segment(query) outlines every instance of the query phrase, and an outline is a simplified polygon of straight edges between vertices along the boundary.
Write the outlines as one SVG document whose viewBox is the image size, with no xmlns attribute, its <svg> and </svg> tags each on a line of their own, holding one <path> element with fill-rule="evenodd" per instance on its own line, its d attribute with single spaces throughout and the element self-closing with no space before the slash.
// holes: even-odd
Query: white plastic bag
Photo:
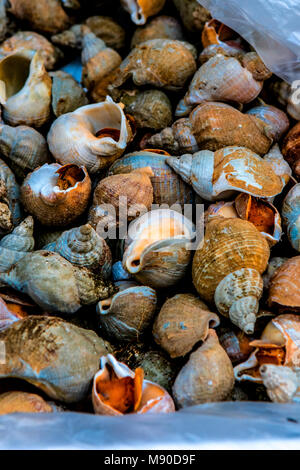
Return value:
<svg viewBox="0 0 300 470">
<path fill-rule="evenodd" d="M 210 11 L 213 17 L 230 27 L 237 32 L 252 45 L 272 72 L 291 84 L 294 80 L 300 80 L 300 0 L 198 0 L 198 2 Z"/>
</svg>

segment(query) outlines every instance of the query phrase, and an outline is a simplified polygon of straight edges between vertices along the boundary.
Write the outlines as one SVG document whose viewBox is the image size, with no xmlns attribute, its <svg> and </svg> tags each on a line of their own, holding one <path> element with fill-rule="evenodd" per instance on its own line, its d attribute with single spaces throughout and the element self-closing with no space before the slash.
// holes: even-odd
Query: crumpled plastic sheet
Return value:
<svg viewBox="0 0 300 470">
<path fill-rule="evenodd" d="M 210 11 L 213 17 L 227 25 L 237 32 L 252 45 L 272 72 L 286 81 L 290 83 L 300 79 L 300 0 L 198 0 L 198 2 Z"/>
<path fill-rule="evenodd" d="M 300 404 L 279 404 L 264 402 L 223 402 L 194 406 L 170 414 L 132 415 L 113 417 L 67 412 L 61 412 L 50 414 L 21 414 L 5 415 L 0 417 L 0 449 L 36 450 L 41 449 L 65 449 L 70 450 L 113 449 L 172 449 L 177 450 L 200 449 L 230 449 L 234 450 L 245 449 L 300 449 Z"/>
</svg>

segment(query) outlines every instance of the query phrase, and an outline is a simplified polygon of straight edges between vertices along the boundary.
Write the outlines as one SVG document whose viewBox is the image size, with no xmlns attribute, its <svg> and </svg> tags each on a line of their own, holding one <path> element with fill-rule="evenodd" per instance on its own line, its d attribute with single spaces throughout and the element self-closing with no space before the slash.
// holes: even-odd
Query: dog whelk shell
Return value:
<svg viewBox="0 0 300 470">
<path fill-rule="evenodd" d="M 109 298 L 98 302 L 96 309 L 101 330 L 105 332 L 112 340 L 123 341 L 138 341 L 143 334 L 152 323 L 155 312 L 157 298 L 154 290 L 146 286 L 141 286 L 134 282 L 130 281 L 122 281 L 115 284 L 119 291 Z"/>
<path fill-rule="evenodd" d="M 77 327 L 58 318 L 39 316 L 30 316 L 24 319 L 12 324 L 10 328 L 0 333 L 0 340 L 4 342 L 6 353 L 6 360 L 4 364 L 0 364 L 0 378 L 6 378 L 11 377 L 25 380 L 44 391 L 51 398 L 68 403 L 76 402 L 86 397 L 94 375 L 97 371 L 99 366 L 99 357 L 108 352 L 105 342 L 92 331 Z"/>
<path fill-rule="evenodd" d="M 148 85 L 173 91 L 177 91 L 181 89 L 196 70 L 195 53 L 194 46 L 186 42 L 166 39 L 153 39 L 141 44 L 134 48 L 122 63 L 111 86 L 112 88 L 119 87 L 131 77 L 133 82 L 136 86 Z"/>
<path fill-rule="evenodd" d="M 300 174 L 300 160 L 299 156 L 300 152 L 300 123 L 298 123 L 290 129 L 287 135 L 284 140 L 282 149 L 282 153 L 284 157 L 287 161 L 298 178 Z"/>
<path fill-rule="evenodd" d="M 93 407 L 96 414 L 116 416 L 131 413 L 143 414 L 146 413 L 166 413 L 175 411 L 175 407 L 171 397 L 164 388 L 150 381 L 144 379 L 144 373 L 141 368 L 137 368 L 134 372 L 123 363 L 119 362 L 110 354 L 101 357 L 100 368 L 94 378 L 92 394 Z"/>
<path fill-rule="evenodd" d="M 48 312 L 67 313 L 74 313 L 83 305 L 87 305 L 96 303 L 102 298 L 107 298 L 113 291 L 112 286 L 108 283 L 100 276 L 83 267 L 76 267 L 57 253 L 44 250 L 40 250 L 32 253 L 27 253 L 7 272 L 0 272 L 0 279 L 1 285 L 6 285 L 11 287 L 30 296 L 35 303 Z"/>
<path fill-rule="evenodd" d="M 27 173 L 32 171 L 38 167 L 50 161 L 50 158 L 46 140 L 39 132 L 32 128 L 27 126 L 21 126 L 13 127 L 0 123 L 0 148 L 1 154 L 13 170 L 16 176 L 23 179 Z"/>
<path fill-rule="evenodd" d="M 300 296 L 299 285 L 298 285 L 300 277 L 300 256 L 296 256 L 286 260 L 276 271 L 270 282 L 268 302 L 269 306 L 276 307 L 281 311 L 293 311 L 298 312 L 300 308 Z"/>
<path fill-rule="evenodd" d="M 266 269 L 270 254 L 269 245 L 263 236 L 251 222 L 235 218 L 217 218 L 212 220 L 207 224 L 204 241 L 199 246 L 194 256 L 192 272 L 194 284 L 201 298 L 210 303 L 214 300 L 219 312 L 230 318 L 232 322 L 248 334 L 253 333 L 259 306 L 259 300 L 263 291 L 263 282 L 261 275 Z"/>
<path fill-rule="evenodd" d="M 228 397 L 234 386 L 234 376 L 232 364 L 227 354 L 220 344 L 217 335 L 214 330 L 210 329 L 206 338 L 202 345 L 194 352 L 190 356 L 189 360 L 183 367 L 177 376 L 173 386 L 173 394 L 175 402 L 179 408 L 203 403 L 220 401 L 224 400 Z"/>
<path fill-rule="evenodd" d="M 44 399 L 37 395 L 25 392 L 17 391 L 14 391 L 0 394 L 0 415 L 8 414 L 13 413 L 33 413 L 52 412 L 53 410 L 51 405 L 47 403 Z"/>
<path fill-rule="evenodd" d="M 45 67 L 49 70 L 53 69 L 58 61 L 62 55 L 61 51 L 57 48 L 43 36 L 32 31 L 20 31 L 15 34 L 7 39 L 1 44 L 0 49 L 0 55 L 6 56 L 11 53 L 20 52 L 24 50 L 29 50 L 40 51 L 41 55 L 44 60 Z"/>
<path fill-rule="evenodd" d="M 267 75 L 258 81 L 248 69 L 241 64 L 239 60 L 233 57 L 226 57 L 221 54 L 216 54 L 200 67 L 200 68 L 195 74 L 191 82 L 187 93 L 178 105 L 175 114 L 180 117 L 189 114 L 193 107 L 205 101 L 219 101 L 232 102 L 244 104 L 251 102 L 258 96 L 263 87 L 263 79 L 270 76 L 269 71 Z"/>
<path fill-rule="evenodd" d="M 255 340 L 249 343 L 255 349 L 246 361 L 236 366 L 234 369 L 235 378 L 239 381 L 247 380 L 258 383 L 262 383 L 262 377 L 260 373 L 263 366 L 271 364 L 276 365 L 296 368 L 300 368 L 300 319 L 297 315 L 285 314 L 274 318 L 268 323 L 263 332 L 260 340 Z"/>
<path fill-rule="evenodd" d="M 289 127 L 289 120 L 286 114 L 281 110 L 273 106 L 263 104 L 258 106 L 254 107 L 247 111 L 246 115 L 254 116 L 262 121 L 267 125 L 266 130 L 266 134 L 272 139 L 276 142 L 285 134 Z"/>
<path fill-rule="evenodd" d="M 147 167 L 134 170 L 130 173 L 113 175 L 103 179 L 99 182 L 94 192 L 93 203 L 89 213 L 89 221 L 96 230 L 99 224 L 102 225 L 107 219 L 107 212 L 109 212 L 115 223 L 123 223 L 126 218 L 126 223 L 141 214 L 150 210 L 153 202 L 153 190 L 150 178 L 154 176 L 151 167 Z"/>
<path fill-rule="evenodd" d="M 30 215 L 14 229 L 13 232 L 3 237 L 0 241 L 0 271 L 2 272 L 6 271 L 13 265 L 29 252 L 33 251 L 34 247 L 33 228 L 33 219 Z"/>
<path fill-rule="evenodd" d="M 148 147 L 163 148 L 175 155 L 186 153 L 193 153 L 202 149 L 214 151 L 221 149 L 228 146 L 238 146 L 245 147 L 262 156 L 266 154 L 269 150 L 273 141 L 270 135 L 270 126 L 255 116 L 244 114 L 225 103 L 208 102 L 199 105 L 193 110 L 188 118 L 182 118 L 174 122 L 172 127 L 167 127 L 159 133 L 154 135 L 147 140 L 144 145 Z"/>
<path fill-rule="evenodd" d="M 80 165 L 84 165 L 91 174 L 108 167 L 115 160 L 122 155 L 131 137 L 131 131 L 121 107 L 117 104 L 108 96 L 105 102 L 98 103 L 81 107 L 74 112 L 65 114 L 56 119 L 53 123 L 48 134 L 47 138 L 50 151 L 57 161 L 62 164 L 73 163 Z"/>
<path fill-rule="evenodd" d="M 165 209 L 157 209 L 149 212 L 132 221 L 128 230 L 129 238 L 127 241 L 127 247 L 123 256 L 123 267 L 140 282 L 145 285 L 155 288 L 164 288 L 175 284 L 183 278 L 185 274 L 191 258 L 190 244 L 195 235 L 195 229 L 192 222 L 181 214 L 173 210 Z"/>
<path fill-rule="evenodd" d="M 80 107 L 84 106 L 88 104 L 88 100 L 83 89 L 82 88 L 71 75 L 63 71 L 56 71 L 49 74 L 52 79 L 52 99 L 51 103 L 53 112 L 56 117 L 58 117 L 63 114 L 71 112 L 75 110 Z"/>
<path fill-rule="evenodd" d="M 131 45 L 132 48 L 136 47 L 138 44 L 154 39 L 162 39 L 183 40 L 183 34 L 181 26 L 177 19 L 173 17 L 169 16 L 158 16 L 142 27 L 138 27 L 132 36 Z"/>
<path fill-rule="evenodd" d="M 249 344 L 253 338 L 246 335 L 243 331 L 231 329 L 224 332 L 219 338 L 220 343 L 228 355 L 232 363 L 236 364 L 246 360 L 254 349 Z"/>
<path fill-rule="evenodd" d="M 59 254 L 71 263 L 77 266 L 85 267 L 92 270 L 102 275 L 105 280 L 110 277 L 112 262 L 112 256 L 109 248 L 105 240 L 99 236 L 93 228 L 88 224 L 86 224 L 63 232 L 56 241 L 47 245 L 42 249 L 46 250 L 53 251 Z"/>
<path fill-rule="evenodd" d="M 153 335 L 155 340 L 163 349 L 167 351 L 171 358 L 183 356 L 191 351 L 195 344 L 206 339 L 209 328 L 216 327 L 220 324 L 219 319 L 215 313 L 210 312 L 205 304 L 192 294 L 178 294 L 166 301 L 163 305 L 155 321 L 153 328 Z"/>
<path fill-rule="evenodd" d="M 15 17 L 30 24 L 31 28 L 35 30 L 38 30 L 53 34 L 64 30 L 69 26 L 70 20 L 62 7 L 60 0 L 10 0 L 9 5 L 8 12 L 12 13 Z"/>
<path fill-rule="evenodd" d="M 142 368 L 144 372 L 145 379 L 149 380 L 159 385 L 165 389 L 171 394 L 172 386 L 176 376 L 176 368 L 174 368 L 174 364 L 169 360 L 159 351 L 149 350 L 139 358 L 137 362 L 137 366 Z"/>
<path fill-rule="evenodd" d="M 148 17 L 155 15 L 164 7 L 165 0 L 121 0 L 121 3 L 125 10 L 131 15 L 131 19 L 134 23 L 138 25 L 142 25 L 146 23 Z"/>
<path fill-rule="evenodd" d="M 260 367 L 260 375 L 269 397 L 273 402 L 280 403 L 293 403 L 291 402 L 300 403 L 300 368 L 293 369 L 289 367 L 280 366 L 272 364 L 265 364 Z"/>
<path fill-rule="evenodd" d="M 287 234 L 291 244 L 295 250 L 300 251 L 300 184 L 298 183 L 292 187 L 285 198 L 283 202 L 282 209 L 281 213 L 283 221 L 287 229 Z"/>
<path fill-rule="evenodd" d="M 52 86 L 50 77 L 45 68 L 44 61 L 40 51 L 35 53 L 23 51 L 11 54 L 3 58 L 0 62 L 0 102 L 3 107 L 3 118 L 6 123 L 14 126 L 21 125 L 26 125 L 39 128 L 48 121 L 50 115 L 51 93 Z"/>
<path fill-rule="evenodd" d="M 56 163 L 51 164 L 46 164 L 38 168 L 27 176 L 24 181 L 21 188 L 21 199 L 27 211 L 37 218 L 43 224 L 49 226 L 65 226 L 72 222 L 82 214 L 86 208 L 89 200 L 91 189 L 91 181 L 85 168 L 73 164 L 69 164 L 62 166 Z"/>
<path fill-rule="evenodd" d="M 266 162 L 259 156 L 250 150 L 244 147 L 226 147 L 215 152 L 207 150 L 197 152 L 193 155 L 189 154 L 183 155 L 179 158 L 171 157 L 167 157 L 167 162 L 187 183 L 191 184 L 194 190 L 203 198 L 210 201 L 232 196 L 232 191 L 237 191 L 247 193 L 259 197 L 271 197 L 281 193 L 283 187 L 281 179 L 274 173 L 270 164 Z"/>
<path fill-rule="evenodd" d="M 134 152 L 127 154 L 113 163 L 109 170 L 109 175 L 124 173 L 129 173 L 139 168 L 148 167 L 152 169 L 154 176 L 150 178 L 153 188 L 153 202 L 158 205 L 167 204 L 171 207 L 172 205 L 177 203 L 182 204 L 189 204 L 193 202 L 193 191 L 170 167 L 166 162 L 166 160 L 169 154 L 163 151 L 151 149 L 138 152 Z"/>
</svg>

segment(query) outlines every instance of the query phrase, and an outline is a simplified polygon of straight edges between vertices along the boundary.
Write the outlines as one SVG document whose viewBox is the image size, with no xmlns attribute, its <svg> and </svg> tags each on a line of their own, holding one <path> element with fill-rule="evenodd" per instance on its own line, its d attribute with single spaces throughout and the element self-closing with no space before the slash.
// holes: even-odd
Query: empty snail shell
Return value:
<svg viewBox="0 0 300 470">
<path fill-rule="evenodd" d="M 108 84 L 112 81 L 112 77 L 115 71 L 120 65 L 122 61 L 121 57 L 114 49 L 107 47 L 104 41 L 96 36 L 85 24 L 82 28 L 83 34 L 83 46 L 81 58 L 83 66 L 82 71 L 82 85 L 87 88 L 91 94 L 94 101 L 103 101 L 107 95 L 107 90 Z"/>
<path fill-rule="evenodd" d="M 299 156 L 300 150 L 300 123 L 298 123 L 290 129 L 284 140 L 282 149 L 282 153 L 284 157 L 287 161 L 291 167 L 296 176 L 300 176 L 300 161 Z"/>
<path fill-rule="evenodd" d="M 255 340 L 249 343 L 255 349 L 246 361 L 234 367 L 235 378 L 239 381 L 247 380 L 258 383 L 262 383 L 262 377 L 260 373 L 263 366 L 270 364 L 289 367 L 300 367 L 300 356 L 299 352 L 300 344 L 300 320 L 297 315 L 285 314 L 274 318 L 268 323 L 263 332 L 260 340 Z"/>
<path fill-rule="evenodd" d="M 300 256 L 296 256 L 286 260 L 276 271 L 270 282 L 268 302 L 269 306 L 272 306 L 284 311 L 285 310 L 290 312 L 294 311 L 298 312 L 300 307 L 300 300 L 299 287 L 298 285 L 300 277 Z"/>
<path fill-rule="evenodd" d="M 260 197 L 271 197 L 281 193 L 283 187 L 281 179 L 274 173 L 272 168 L 269 163 L 265 162 L 261 157 L 245 147 L 227 147 L 215 152 L 205 150 L 198 152 L 193 155 L 189 154 L 183 155 L 179 158 L 171 157 L 167 157 L 167 162 L 187 183 L 191 184 L 194 190 L 202 197 L 207 200 L 214 200 L 231 196 L 233 191 L 243 192 Z"/>
<path fill-rule="evenodd" d="M 76 267 L 57 253 L 44 250 L 39 250 L 32 253 L 25 254 L 9 271 L 0 273 L 0 277 L 1 285 L 6 285 L 11 287 L 30 296 L 35 303 L 43 309 L 49 312 L 68 313 L 74 313 L 83 305 L 93 304 L 102 298 L 107 298 L 113 291 L 112 286 L 100 276 L 83 267 Z"/>
<path fill-rule="evenodd" d="M 7 304 L 0 296 L 0 332 L 10 327 L 12 323 L 19 321 L 19 320 L 24 317 L 18 313 L 12 310 L 11 309 L 11 305 Z"/>
<path fill-rule="evenodd" d="M 86 397 L 94 375 L 98 369 L 100 356 L 109 352 L 105 343 L 94 331 L 83 329 L 57 318 L 40 316 L 31 316 L 12 324 L 10 328 L 0 333 L 0 340 L 4 342 L 6 353 L 6 360 L 4 364 L 0 364 L 0 378 L 12 377 L 25 380 L 42 390 L 50 397 L 68 403 L 78 401 Z"/>
<path fill-rule="evenodd" d="M 32 171 L 38 167 L 50 161 L 49 153 L 46 140 L 39 132 L 32 128 L 27 126 L 21 126 L 13 127 L 0 123 L 0 150 L 2 155 L 14 172 L 17 177 L 24 178 L 28 172 Z"/>
<path fill-rule="evenodd" d="M 49 41 L 43 36 L 35 32 L 31 31 L 20 31 L 15 34 L 7 39 L 1 44 L 0 49 L 0 54 L 4 56 L 15 52 L 19 52 L 25 50 L 29 50 L 40 51 L 41 55 L 44 60 L 45 67 L 49 70 L 53 69 L 58 61 L 62 55 L 61 51 L 57 48 Z"/>
<path fill-rule="evenodd" d="M 197 342 L 204 341 L 207 337 L 209 328 L 218 326 L 220 322 L 218 316 L 214 313 L 210 312 L 205 304 L 195 296 L 191 294 L 178 294 L 166 301 L 162 307 L 159 314 L 156 319 L 153 328 L 153 335 L 155 340 L 163 349 L 167 351 L 171 358 L 183 356 L 190 352 Z"/>
<path fill-rule="evenodd" d="M 112 82 L 111 88 L 119 87 L 131 77 L 136 86 L 148 85 L 173 91 L 180 90 L 196 70 L 195 53 L 194 46 L 186 42 L 167 39 L 153 39 L 141 44 L 134 48 L 122 63 L 113 83 Z"/>
<path fill-rule="evenodd" d="M 288 258 L 284 257 L 271 257 L 269 261 L 267 270 L 266 271 L 263 276 L 264 288 L 268 290 L 270 286 L 270 283 L 276 271 Z"/>
<path fill-rule="evenodd" d="M 201 36 L 202 44 L 204 48 L 199 57 L 200 62 L 203 63 L 217 54 L 221 54 L 230 57 L 236 57 L 242 59 L 245 54 L 245 50 L 242 43 L 241 37 L 237 36 L 237 34 L 227 26 L 213 19 L 205 23 Z"/>
<path fill-rule="evenodd" d="M 114 282 L 131 280 L 132 278 L 132 276 L 125 270 L 123 266 L 122 261 L 116 261 L 112 266 L 112 279 Z"/>
<path fill-rule="evenodd" d="M 291 402 L 299 403 L 300 399 L 300 369 L 298 368 L 294 369 L 289 367 L 270 364 L 263 364 L 260 368 L 260 375 L 269 397 L 273 402 L 280 403 L 293 403 Z"/>
<path fill-rule="evenodd" d="M 132 49 L 139 44 L 153 39 L 162 39 L 183 40 L 183 34 L 181 26 L 177 19 L 173 17 L 167 16 L 158 16 L 142 27 L 137 28 L 132 37 L 131 44 Z"/>
<path fill-rule="evenodd" d="M 182 21 L 185 27 L 188 31 L 195 32 L 201 32 L 205 24 L 211 17 L 209 11 L 201 5 L 199 3 L 197 0 L 172 0 L 179 13 Z"/>
<path fill-rule="evenodd" d="M 151 149 L 138 152 L 134 152 L 127 154 L 113 163 L 109 170 L 109 175 L 124 173 L 129 173 L 138 168 L 149 167 L 152 169 L 154 176 L 150 178 L 153 188 L 153 202 L 156 204 L 167 204 L 170 206 L 177 203 L 182 204 L 190 204 L 193 200 L 193 191 L 170 167 L 166 162 L 166 158 L 170 155 L 163 151 Z"/>
<path fill-rule="evenodd" d="M 58 164 L 55 163 L 51 164 L 46 164 L 38 168 L 27 176 L 24 181 L 21 188 L 21 199 L 27 211 L 38 219 L 42 224 L 50 226 L 65 226 L 72 222 L 82 214 L 86 208 L 89 200 L 91 189 L 91 181 L 85 168 L 72 164 L 62 166 Z"/>
<path fill-rule="evenodd" d="M 285 159 L 284 159 L 279 147 L 276 143 L 263 158 L 267 162 L 270 164 L 273 170 L 281 179 L 284 186 L 288 183 L 292 175 L 292 171 L 289 165 Z"/>
<path fill-rule="evenodd" d="M 20 197 L 20 189 L 18 184 L 13 173 L 7 165 L 0 159 L 0 233 L 1 235 L 5 234 L 9 232 L 16 226 L 20 223 L 22 217 L 22 213 L 21 206 L 19 201 Z"/>
<path fill-rule="evenodd" d="M 47 137 L 49 148 L 56 160 L 62 164 L 73 163 L 80 165 L 84 165 L 90 173 L 94 173 L 109 166 L 115 160 L 122 155 L 131 137 L 131 132 L 125 116 L 120 106 L 113 102 L 108 96 L 105 102 L 98 103 L 81 107 L 74 112 L 65 114 L 56 119 L 53 123 Z"/>
<path fill-rule="evenodd" d="M 109 298 L 98 302 L 96 309 L 101 330 L 105 332 L 112 340 L 123 341 L 138 341 L 151 324 L 155 313 L 156 303 L 157 300 L 155 291 L 151 288 L 146 286 L 141 286 L 134 282 L 130 281 L 121 281 L 114 284 L 118 287 L 119 291 Z"/>
<path fill-rule="evenodd" d="M 264 122 L 266 125 L 265 131 L 268 136 L 276 142 L 285 134 L 289 127 L 289 120 L 286 114 L 281 110 L 273 106 L 263 104 L 254 107 L 247 111 L 246 115 L 254 116 Z"/>
<path fill-rule="evenodd" d="M 33 251 L 34 247 L 33 228 L 33 219 L 30 215 L 14 229 L 13 232 L 3 237 L 0 241 L 0 271 L 6 271 L 13 265 L 29 252 Z"/>
<path fill-rule="evenodd" d="M 252 223 L 241 219 L 233 218 L 214 218 L 207 224 L 204 241 L 199 246 L 194 256 L 192 272 L 194 284 L 201 298 L 209 302 L 215 302 L 219 312 L 230 318 L 232 322 L 248 334 L 253 333 L 261 295 L 263 290 L 263 283 L 261 275 L 266 269 L 270 253 L 269 245 L 263 236 Z"/>
<path fill-rule="evenodd" d="M 150 350 L 145 353 L 141 355 L 137 362 L 137 366 L 142 368 L 144 372 L 145 379 L 149 380 L 159 385 L 164 388 L 171 394 L 172 387 L 176 374 L 176 368 L 174 368 L 174 364 L 169 360 L 159 351 Z"/>
<path fill-rule="evenodd" d="M 3 58 L 0 62 L 0 102 L 3 107 L 3 118 L 6 123 L 14 126 L 21 125 L 26 125 L 38 128 L 47 122 L 50 116 L 51 92 L 52 85 L 50 77 L 45 68 L 44 61 L 40 51 L 35 53 L 23 51 L 11 54 Z"/>
<path fill-rule="evenodd" d="M 298 183 L 291 188 L 284 200 L 281 213 L 284 223 L 287 229 L 287 234 L 291 244 L 295 250 L 300 251 L 300 184 Z"/>
<path fill-rule="evenodd" d="M 101 275 L 105 279 L 109 278 L 111 272 L 112 260 L 112 256 L 109 248 L 104 239 L 99 236 L 96 232 L 89 224 L 86 224 L 63 232 L 56 241 L 51 243 L 43 248 L 45 250 L 53 251 L 59 254 L 74 265 L 88 268 Z"/>
<path fill-rule="evenodd" d="M 144 373 L 141 368 L 137 368 L 134 372 L 123 363 L 119 362 L 110 354 L 101 357 L 100 368 L 94 378 L 92 393 L 92 398 L 94 410 L 96 414 L 116 416 L 131 413 L 143 414 L 148 412 L 151 413 L 166 413 L 175 411 L 174 403 L 170 395 L 160 385 L 144 379 Z"/>
<path fill-rule="evenodd" d="M 6 9 L 7 9 L 7 1 L 5 0 L 1 0 L 0 3 L 0 41 L 4 41 L 7 35 L 11 28 L 11 19 L 8 17 Z"/>
<path fill-rule="evenodd" d="M 226 57 L 221 54 L 216 54 L 200 67 L 200 68 L 195 74 L 191 82 L 187 93 L 178 105 L 175 114 L 180 117 L 189 114 L 193 107 L 205 101 L 220 101 L 241 103 L 244 104 L 253 101 L 259 94 L 263 87 L 263 79 L 271 77 L 268 72 L 261 80 L 255 79 L 252 73 L 245 67 L 241 64 L 239 60 L 233 57 Z"/>
<path fill-rule="evenodd" d="M 153 190 L 150 178 L 153 174 L 151 167 L 147 167 L 134 170 L 130 173 L 126 174 L 120 174 L 109 176 L 101 180 L 94 191 L 93 204 L 89 214 L 89 221 L 95 229 L 107 220 L 107 212 L 109 212 L 114 220 L 121 223 L 126 219 L 126 222 L 135 218 L 140 214 L 150 210 L 153 200 Z M 122 222 L 118 219 L 122 218 Z"/>
<path fill-rule="evenodd" d="M 269 136 L 270 132 L 270 126 L 255 116 L 244 114 L 225 103 L 208 102 L 199 105 L 193 110 L 188 118 L 182 118 L 174 122 L 172 127 L 167 127 L 159 133 L 155 134 L 143 144 L 148 147 L 163 148 L 175 155 L 186 153 L 193 153 L 202 149 L 214 151 L 221 149 L 227 146 L 238 146 L 245 147 L 262 156 L 266 154 L 269 150 L 273 141 Z"/>
<path fill-rule="evenodd" d="M 148 17 L 155 15 L 164 7 L 165 0 L 121 0 L 121 3 L 125 10 L 131 15 L 131 19 L 134 23 L 138 25 L 142 25 L 146 23 Z"/>
<path fill-rule="evenodd" d="M 220 344 L 215 331 L 210 329 L 206 338 L 202 345 L 194 352 L 190 356 L 189 360 L 182 368 L 177 376 L 173 386 L 173 394 L 175 402 L 179 408 L 203 403 L 221 401 L 226 399 L 234 387 L 234 376 L 232 364 L 227 354 Z"/>
<path fill-rule="evenodd" d="M 250 343 L 252 338 L 246 335 L 241 330 L 237 331 L 231 329 L 222 334 L 219 339 L 221 345 L 224 349 L 228 355 L 232 363 L 235 364 L 245 361 L 249 356 L 254 349 L 254 347 L 251 347 L 249 343 Z"/>
<path fill-rule="evenodd" d="M 12 391 L 0 395 L 0 415 L 8 414 L 13 413 L 37 413 L 48 412 L 48 413 L 53 411 L 52 406 L 46 402 L 43 398 L 35 394 L 25 392 L 17 391 Z"/>
<path fill-rule="evenodd" d="M 56 117 L 58 117 L 63 114 L 71 112 L 75 110 L 80 107 L 84 106 L 88 104 L 88 100 L 83 89 L 82 88 L 71 75 L 63 71 L 50 72 L 50 76 L 52 79 L 52 99 L 51 103 L 53 112 Z"/>
<path fill-rule="evenodd" d="M 57 34 L 52 35 L 51 37 L 51 41 L 59 46 L 64 46 L 80 50 L 82 47 L 82 25 L 80 24 L 74 24 L 76 25 L 72 25 L 69 29 L 65 29 L 65 30 Z"/>
<path fill-rule="evenodd" d="M 30 24 L 31 28 L 35 30 L 38 30 L 53 34 L 64 30 L 69 26 L 70 20 L 68 16 L 62 7 L 60 0 L 10 0 L 8 11 L 14 15 L 17 18 Z"/>
<path fill-rule="evenodd" d="M 127 247 L 123 256 L 123 267 L 140 282 L 151 287 L 158 288 L 164 288 L 176 284 L 185 274 L 191 258 L 190 244 L 195 234 L 193 225 L 191 221 L 176 211 L 167 209 L 157 209 L 149 212 L 132 221 L 128 230 L 129 238 L 127 241 Z"/>
</svg>

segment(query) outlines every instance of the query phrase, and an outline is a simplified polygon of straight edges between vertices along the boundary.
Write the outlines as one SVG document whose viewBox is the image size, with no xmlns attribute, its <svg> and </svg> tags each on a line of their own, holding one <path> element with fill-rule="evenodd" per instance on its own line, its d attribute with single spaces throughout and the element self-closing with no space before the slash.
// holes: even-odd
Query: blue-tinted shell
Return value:
<svg viewBox="0 0 300 470">
<path fill-rule="evenodd" d="M 283 221 L 287 229 L 287 234 L 291 244 L 295 250 L 300 251 L 300 183 L 298 183 L 290 190 L 285 199 L 282 206 L 282 213 L 281 213 Z"/>
</svg>

